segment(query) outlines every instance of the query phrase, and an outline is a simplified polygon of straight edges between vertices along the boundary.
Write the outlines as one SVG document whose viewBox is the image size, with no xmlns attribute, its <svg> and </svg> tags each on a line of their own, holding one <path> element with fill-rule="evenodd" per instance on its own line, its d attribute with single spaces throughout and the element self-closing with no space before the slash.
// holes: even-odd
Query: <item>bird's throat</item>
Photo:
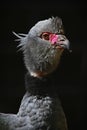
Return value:
<svg viewBox="0 0 87 130">
<path fill-rule="evenodd" d="M 55 79 L 53 77 L 53 73 L 51 76 L 51 73 L 48 77 L 48 75 L 44 77 L 39 77 L 39 78 L 32 76 L 28 73 L 27 73 L 25 77 L 25 82 L 26 90 L 32 95 L 42 95 L 40 96 L 53 95 L 51 96 L 56 95 L 52 93 L 56 93 L 54 86 L 55 82 Z"/>
<path fill-rule="evenodd" d="M 45 72 L 38 71 L 36 72 L 30 72 L 30 75 L 34 77 L 40 78 L 45 76 L 49 73 Z"/>
</svg>

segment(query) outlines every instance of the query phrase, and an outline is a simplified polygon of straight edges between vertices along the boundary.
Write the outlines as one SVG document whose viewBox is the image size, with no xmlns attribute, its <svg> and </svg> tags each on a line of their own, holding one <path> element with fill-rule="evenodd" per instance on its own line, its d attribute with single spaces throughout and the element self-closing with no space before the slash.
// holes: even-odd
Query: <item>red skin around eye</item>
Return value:
<svg viewBox="0 0 87 130">
<path fill-rule="evenodd" d="M 54 34 L 50 34 L 49 36 L 49 40 L 52 44 L 56 44 L 58 40 L 58 35 Z"/>
</svg>

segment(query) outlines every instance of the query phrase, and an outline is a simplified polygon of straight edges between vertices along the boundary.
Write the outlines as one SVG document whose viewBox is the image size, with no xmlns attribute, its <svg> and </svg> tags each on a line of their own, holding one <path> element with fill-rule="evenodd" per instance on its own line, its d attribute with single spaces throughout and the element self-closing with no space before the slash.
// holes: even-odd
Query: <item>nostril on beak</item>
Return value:
<svg viewBox="0 0 87 130">
<path fill-rule="evenodd" d="M 63 35 L 59 35 L 58 40 L 59 41 L 65 41 L 66 39 L 67 38 Z"/>
<path fill-rule="evenodd" d="M 63 39 L 60 39 L 60 41 L 64 41 L 66 39 L 61 38 Z"/>
</svg>

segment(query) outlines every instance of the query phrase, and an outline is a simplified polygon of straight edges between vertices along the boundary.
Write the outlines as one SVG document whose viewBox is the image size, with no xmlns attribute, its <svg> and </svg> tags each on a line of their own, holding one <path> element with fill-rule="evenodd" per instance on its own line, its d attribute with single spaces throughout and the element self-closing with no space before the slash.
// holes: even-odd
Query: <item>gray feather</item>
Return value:
<svg viewBox="0 0 87 130">
<path fill-rule="evenodd" d="M 52 45 L 49 41 L 42 39 L 41 40 L 40 34 L 44 32 L 59 33 L 59 31 L 62 27 L 62 20 L 58 17 L 53 17 L 48 19 L 40 21 L 33 26 L 30 30 L 28 34 L 24 34 L 20 33 L 18 34 L 14 32 L 12 33 L 19 39 L 16 39 L 19 43 L 18 47 L 23 51 L 25 64 L 28 71 L 28 75 L 26 77 L 26 93 L 24 96 L 17 114 L 8 114 L 0 113 L 0 130 L 67 130 L 67 125 L 65 115 L 64 113 L 60 102 L 56 95 L 55 84 L 53 81 L 54 78 L 50 79 L 50 78 L 49 74 L 53 72 L 57 67 L 59 63 L 61 55 L 63 51 L 59 49 Z M 40 77 L 35 77 L 31 76 L 31 73 L 36 73 L 37 75 L 37 72 L 44 72 L 48 75 L 45 77 L 46 76 Z"/>
</svg>

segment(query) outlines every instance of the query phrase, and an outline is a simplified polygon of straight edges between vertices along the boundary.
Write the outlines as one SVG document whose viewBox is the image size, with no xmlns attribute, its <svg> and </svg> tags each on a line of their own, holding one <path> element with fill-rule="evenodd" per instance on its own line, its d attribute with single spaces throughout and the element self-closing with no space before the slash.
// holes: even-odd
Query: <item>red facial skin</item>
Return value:
<svg viewBox="0 0 87 130">
<path fill-rule="evenodd" d="M 43 32 L 41 35 L 41 38 L 45 40 L 47 40 L 53 45 L 57 45 L 56 48 L 60 49 L 64 49 L 59 45 L 58 46 L 58 42 L 60 42 L 59 35 L 54 33 L 47 32 Z"/>
<path fill-rule="evenodd" d="M 58 40 L 58 35 L 54 34 L 50 34 L 49 36 L 49 40 L 52 44 L 56 44 Z"/>
</svg>

